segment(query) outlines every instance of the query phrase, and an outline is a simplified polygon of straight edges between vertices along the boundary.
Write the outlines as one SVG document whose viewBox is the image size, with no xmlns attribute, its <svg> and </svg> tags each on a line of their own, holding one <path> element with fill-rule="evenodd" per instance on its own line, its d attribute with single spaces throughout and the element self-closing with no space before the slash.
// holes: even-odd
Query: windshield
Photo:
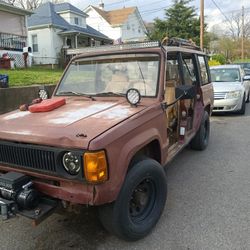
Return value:
<svg viewBox="0 0 250 250">
<path fill-rule="evenodd" d="M 153 54 L 130 54 L 126 55 L 118 55 L 102 56 L 79 59 L 72 62 L 61 81 L 56 93 L 56 95 L 86 95 L 90 96 L 115 95 L 124 95 L 129 88 L 135 88 L 139 90 L 142 96 L 147 96 L 151 97 L 156 96 L 159 68 L 159 55 Z"/>
<path fill-rule="evenodd" d="M 211 74 L 212 82 L 237 82 L 241 81 L 240 76 L 240 74 L 239 69 L 235 68 L 220 68 L 216 69 L 210 69 Z"/>
</svg>

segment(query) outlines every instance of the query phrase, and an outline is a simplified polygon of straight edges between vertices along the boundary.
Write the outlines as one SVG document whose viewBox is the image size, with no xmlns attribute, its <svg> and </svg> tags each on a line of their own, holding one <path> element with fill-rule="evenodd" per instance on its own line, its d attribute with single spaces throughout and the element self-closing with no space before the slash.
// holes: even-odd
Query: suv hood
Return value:
<svg viewBox="0 0 250 250">
<path fill-rule="evenodd" d="M 44 145 L 73 148 L 87 148 L 90 141 L 97 136 L 145 108 L 145 106 L 141 105 L 137 107 L 132 107 L 124 100 L 106 102 L 102 101 L 87 101 L 83 99 L 68 99 L 66 105 L 49 112 L 35 113 L 31 113 L 28 111 L 14 111 L 0 116 L 0 122 L 1 126 L 0 131 L 0 140 L 7 140 Z"/>
<path fill-rule="evenodd" d="M 213 82 L 214 92 L 229 92 L 231 91 L 242 90 L 243 86 L 242 88 L 241 82 L 235 83 L 237 82 Z"/>
</svg>

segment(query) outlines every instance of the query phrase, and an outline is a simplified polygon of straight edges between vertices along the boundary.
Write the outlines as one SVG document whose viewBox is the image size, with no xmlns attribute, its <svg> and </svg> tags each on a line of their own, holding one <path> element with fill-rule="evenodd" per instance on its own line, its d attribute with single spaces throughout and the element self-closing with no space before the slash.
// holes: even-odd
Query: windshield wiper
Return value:
<svg viewBox="0 0 250 250">
<path fill-rule="evenodd" d="M 146 97 L 146 84 L 143 72 L 142 71 L 142 70 L 138 61 L 136 61 L 139 68 L 140 73 L 144 84 L 144 89 L 145 95 Z"/>
<path fill-rule="evenodd" d="M 72 95 L 73 93 L 73 95 L 82 96 L 86 97 L 94 101 L 95 101 L 95 98 L 92 96 L 84 93 L 72 91 L 63 91 L 56 94 L 59 95 L 70 95 L 68 94 Z"/>
<path fill-rule="evenodd" d="M 117 92 L 113 92 L 109 91 L 110 92 L 101 92 L 94 95 L 97 96 L 115 96 L 113 95 L 118 96 L 124 96 L 127 94 Z"/>
</svg>

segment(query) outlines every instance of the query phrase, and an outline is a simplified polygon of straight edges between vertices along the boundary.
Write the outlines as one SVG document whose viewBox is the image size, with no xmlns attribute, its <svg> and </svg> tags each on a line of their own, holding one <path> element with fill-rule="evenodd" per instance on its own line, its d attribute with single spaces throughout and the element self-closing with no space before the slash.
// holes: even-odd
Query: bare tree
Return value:
<svg viewBox="0 0 250 250">
<path fill-rule="evenodd" d="M 45 2 L 48 2 L 48 0 L 2 0 L 12 5 L 26 9 L 31 10 L 33 10 L 37 8 L 42 4 Z M 50 2 L 55 3 L 55 4 L 64 2 L 66 1 L 60 0 L 50 0 Z"/>
<path fill-rule="evenodd" d="M 17 0 L 21 7 L 25 9 L 32 10 L 33 10 L 39 7 L 43 2 L 42 0 Z"/>
<path fill-rule="evenodd" d="M 12 5 L 15 5 L 16 0 L 3 0 L 3 1 L 8 3 Z"/>
<path fill-rule="evenodd" d="M 228 28 L 226 34 L 226 35 L 230 37 L 234 40 L 238 40 L 242 35 L 242 16 L 240 12 L 239 12 L 235 14 L 232 14 L 230 19 L 228 19 L 227 25 L 228 23 Z M 245 38 L 249 38 L 250 36 L 250 17 L 246 15 L 245 14 L 244 21 L 244 26 L 243 28 L 244 32 L 244 36 Z"/>
</svg>

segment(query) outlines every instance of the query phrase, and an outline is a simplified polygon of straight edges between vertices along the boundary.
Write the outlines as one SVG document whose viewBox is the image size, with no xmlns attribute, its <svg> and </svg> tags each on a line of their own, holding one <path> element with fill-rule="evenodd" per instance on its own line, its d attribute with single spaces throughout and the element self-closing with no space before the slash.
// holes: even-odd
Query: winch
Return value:
<svg viewBox="0 0 250 250">
<path fill-rule="evenodd" d="M 12 215 L 16 214 L 20 210 L 27 210 L 32 209 L 38 205 L 39 201 L 39 195 L 37 191 L 32 187 L 33 183 L 29 177 L 20 173 L 13 172 L 9 172 L 0 176 L 0 213 L 4 219 L 8 219 Z"/>
</svg>

